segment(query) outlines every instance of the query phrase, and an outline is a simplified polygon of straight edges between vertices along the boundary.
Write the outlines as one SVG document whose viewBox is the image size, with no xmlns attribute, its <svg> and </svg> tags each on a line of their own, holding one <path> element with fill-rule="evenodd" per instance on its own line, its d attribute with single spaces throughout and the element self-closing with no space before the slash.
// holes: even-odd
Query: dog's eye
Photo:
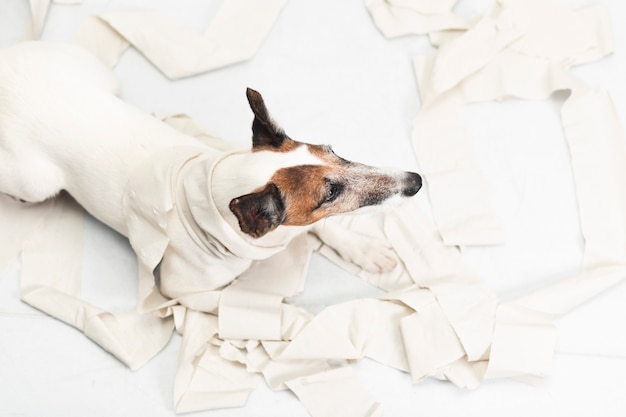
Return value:
<svg viewBox="0 0 626 417">
<path fill-rule="evenodd" d="M 333 201 L 338 197 L 341 192 L 342 188 L 341 184 L 328 181 L 328 187 L 324 202 L 328 203 Z"/>
<path fill-rule="evenodd" d="M 316 209 L 320 208 L 326 204 L 332 202 L 337 199 L 338 196 L 343 192 L 344 186 L 342 183 L 337 183 L 330 179 L 326 178 L 325 181 L 324 193 L 316 208 Z"/>
</svg>

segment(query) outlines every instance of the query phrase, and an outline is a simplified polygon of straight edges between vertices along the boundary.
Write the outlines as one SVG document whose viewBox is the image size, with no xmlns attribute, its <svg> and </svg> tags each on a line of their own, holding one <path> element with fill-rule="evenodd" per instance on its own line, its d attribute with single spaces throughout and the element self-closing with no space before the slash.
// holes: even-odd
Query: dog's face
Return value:
<svg viewBox="0 0 626 417">
<path fill-rule="evenodd" d="M 365 207 L 380 206 L 398 197 L 410 197 L 418 192 L 422 184 L 421 177 L 416 173 L 376 168 L 348 161 L 336 155 L 329 146 L 309 144 L 295 141 L 288 137 L 271 119 L 260 94 L 248 88 L 247 93 L 250 106 L 255 116 L 252 127 L 253 133 L 253 153 L 273 153 L 283 161 L 283 167 L 278 167 L 267 183 L 262 187 L 232 200 L 229 207 L 237 218 L 242 231 L 256 238 L 260 237 L 282 225 L 307 226 L 327 216 L 354 211 Z"/>
</svg>

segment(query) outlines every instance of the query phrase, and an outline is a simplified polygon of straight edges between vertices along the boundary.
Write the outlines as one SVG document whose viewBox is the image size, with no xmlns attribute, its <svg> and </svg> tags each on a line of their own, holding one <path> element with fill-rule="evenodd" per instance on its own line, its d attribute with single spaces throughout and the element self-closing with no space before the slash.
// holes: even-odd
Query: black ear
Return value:
<svg viewBox="0 0 626 417">
<path fill-rule="evenodd" d="M 246 94 L 248 99 L 249 104 L 255 116 L 252 126 L 253 136 L 253 148 L 263 147 L 280 148 L 283 144 L 287 137 L 283 130 L 272 120 L 268 112 L 261 94 L 254 90 L 247 88 Z"/>
<path fill-rule="evenodd" d="M 285 221 L 285 207 L 278 187 L 272 183 L 268 183 L 262 190 L 233 199 L 229 205 L 230 210 L 234 213 L 238 220 L 241 230 L 253 237 L 258 238 L 275 229 Z"/>
</svg>

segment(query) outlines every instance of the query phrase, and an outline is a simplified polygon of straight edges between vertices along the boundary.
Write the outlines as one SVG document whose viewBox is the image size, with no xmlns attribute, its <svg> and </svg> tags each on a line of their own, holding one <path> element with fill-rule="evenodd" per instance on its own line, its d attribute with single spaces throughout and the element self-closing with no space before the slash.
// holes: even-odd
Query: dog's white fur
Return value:
<svg viewBox="0 0 626 417">
<path fill-rule="evenodd" d="M 122 101 L 117 96 L 118 84 L 112 72 L 106 68 L 93 56 L 77 47 L 63 44 L 28 42 L 0 51 L 0 191 L 23 201 L 36 203 L 52 197 L 64 189 L 92 215 L 118 232 L 128 236 L 127 221 L 121 204 L 130 177 L 142 162 L 161 150 L 183 146 L 203 146 L 198 140 L 179 132 L 153 117 Z M 303 147 L 292 152 L 272 152 L 268 151 L 237 153 L 226 159 L 215 168 L 212 181 L 215 203 L 224 220 L 246 240 L 262 245 L 284 244 L 309 227 L 282 226 L 257 239 L 241 232 L 237 219 L 228 206 L 234 197 L 249 193 L 267 183 L 278 168 L 299 165 L 324 165 L 324 161 Z M 373 239 L 351 237 L 345 240 L 335 231 L 324 234 L 323 228 L 318 229 L 320 237 L 340 252 L 346 258 L 371 270 L 389 269 L 395 265 L 395 257 L 388 245 Z M 185 229 L 173 226 L 171 240 L 178 242 L 179 251 L 196 251 Z M 197 262 L 195 254 L 172 262 Z M 246 268 L 250 260 L 240 260 L 237 270 Z M 201 261 L 196 270 L 203 271 Z"/>
</svg>

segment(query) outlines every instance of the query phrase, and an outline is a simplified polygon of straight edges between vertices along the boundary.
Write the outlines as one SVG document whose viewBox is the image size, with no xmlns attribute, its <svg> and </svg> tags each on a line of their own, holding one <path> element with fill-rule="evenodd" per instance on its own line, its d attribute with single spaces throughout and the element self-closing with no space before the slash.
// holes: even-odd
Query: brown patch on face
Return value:
<svg viewBox="0 0 626 417">
<path fill-rule="evenodd" d="M 285 202 L 286 211 L 284 225 L 295 225 L 302 226 L 311 224 L 332 213 L 322 206 L 330 190 L 330 186 L 328 176 L 334 169 L 328 166 L 308 165 L 297 166 L 279 169 L 269 181 L 277 185 Z"/>
<path fill-rule="evenodd" d="M 301 226 L 308 225 L 328 216 L 352 211 L 362 207 L 379 205 L 392 196 L 400 192 L 398 179 L 391 176 L 379 169 L 348 161 L 336 155 L 329 146 L 307 144 L 296 142 L 300 145 L 307 146 L 307 150 L 322 161 L 324 165 L 301 165 L 279 169 L 269 180 L 278 187 L 285 205 L 284 225 Z"/>
<path fill-rule="evenodd" d="M 404 179 L 399 172 L 391 173 L 387 170 L 372 167 L 348 161 L 336 155 L 329 146 L 308 144 L 289 139 L 281 147 L 268 149 L 277 152 L 286 152 L 304 146 L 314 156 L 319 159 L 322 165 L 299 165 L 278 169 L 268 181 L 277 187 L 284 205 L 284 216 L 282 224 L 294 226 L 306 226 L 332 215 L 354 211 L 363 207 L 380 205 L 395 195 L 411 196 L 415 194 L 421 185 L 421 178 L 416 174 L 404 172 Z"/>
</svg>

